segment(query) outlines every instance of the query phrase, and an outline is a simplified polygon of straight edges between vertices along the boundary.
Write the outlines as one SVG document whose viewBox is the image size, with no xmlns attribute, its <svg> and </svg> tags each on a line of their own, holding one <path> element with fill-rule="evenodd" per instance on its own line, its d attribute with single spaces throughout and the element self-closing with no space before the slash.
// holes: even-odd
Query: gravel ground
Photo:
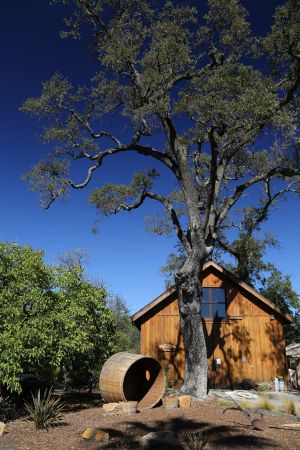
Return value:
<svg viewBox="0 0 300 450">
<path fill-rule="evenodd" d="M 293 429 L 283 429 L 282 424 L 300 423 L 300 419 L 293 419 L 266 417 L 266 431 L 256 431 L 252 429 L 247 418 L 239 411 L 223 408 L 215 399 L 199 403 L 194 403 L 191 408 L 170 410 L 159 407 L 139 413 L 130 415 L 106 415 L 102 410 L 101 405 L 89 404 L 69 405 L 69 411 L 63 417 L 62 423 L 58 426 L 47 431 L 35 431 L 33 423 L 23 418 L 17 419 L 8 423 L 5 434 L 0 437 L 0 450 L 69 450 L 86 449 L 95 450 L 101 448 L 115 448 L 125 436 L 131 436 L 136 443 L 140 437 L 152 431 L 172 431 L 178 440 L 182 449 L 188 449 L 184 435 L 185 431 L 202 431 L 208 441 L 204 449 L 278 449 L 300 450 L 300 432 Z M 101 445 L 95 442 L 83 440 L 81 433 L 88 427 L 97 427 L 110 433 L 110 443 Z M 123 446 L 122 450 L 129 448 Z"/>
</svg>

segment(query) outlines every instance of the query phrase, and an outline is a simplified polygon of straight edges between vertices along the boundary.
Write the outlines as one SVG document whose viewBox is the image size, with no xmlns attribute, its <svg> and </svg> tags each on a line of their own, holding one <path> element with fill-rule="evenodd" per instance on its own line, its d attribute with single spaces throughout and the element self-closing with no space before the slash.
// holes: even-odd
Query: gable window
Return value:
<svg viewBox="0 0 300 450">
<path fill-rule="evenodd" d="M 226 317 L 226 301 L 225 290 L 224 288 L 204 287 L 203 290 L 203 298 L 201 310 L 201 316 L 204 318 L 222 318 Z"/>
</svg>

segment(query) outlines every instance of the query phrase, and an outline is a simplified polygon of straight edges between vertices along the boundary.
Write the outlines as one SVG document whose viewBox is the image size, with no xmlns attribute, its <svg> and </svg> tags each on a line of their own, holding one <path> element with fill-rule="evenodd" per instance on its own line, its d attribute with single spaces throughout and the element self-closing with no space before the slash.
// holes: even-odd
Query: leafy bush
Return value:
<svg viewBox="0 0 300 450">
<path fill-rule="evenodd" d="M 43 259 L 43 252 L 34 250 L 28 246 L 22 246 L 12 243 L 0 243 L 0 346 L 1 350 L 0 367 L 1 377 L 7 390 L 20 393 L 23 388 L 19 374 L 31 373 L 51 385 L 58 380 L 73 379 L 80 384 L 87 384 L 95 372 L 99 373 L 102 363 L 114 352 L 115 342 L 115 323 L 113 315 L 106 305 L 106 292 L 104 288 L 97 286 L 85 278 L 82 265 L 67 267 L 63 265 L 53 266 L 46 265 Z"/>
<path fill-rule="evenodd" d="M 0 421 L 4 421 L 11 420 L 15 415 L 15 406 L 9 397 L 1 396 L 0 397 Z"/>
<path fill-rule="evenodd" d="M 56 424 L 61 420 L 64 409 L 64 404 L 58 399 L 53 398 L 51 389 L 49 390 L 45 390 L 42 397 L 39 389 L 35 397 L 32 393 L 33 404 L 32 405 L 26 402 L 25 403 L 25 407 L 29 414 L 32 421 L 34 421 L 36 429 L 47 429 Z"/>
<path fill-rule="evenodd" d="M 272 387 L 272 382 L 263 382 L 258 384 L 258 389 L 261 391 L 271 391 Z"/>
</svg>

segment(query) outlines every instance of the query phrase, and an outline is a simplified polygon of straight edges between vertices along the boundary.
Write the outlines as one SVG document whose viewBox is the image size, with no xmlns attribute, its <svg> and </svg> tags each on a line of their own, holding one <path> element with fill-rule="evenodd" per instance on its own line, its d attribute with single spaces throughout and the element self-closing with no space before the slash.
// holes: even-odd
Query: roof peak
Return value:
<svg viewBox="0 0 300 450">
<path fill-rule="evenodd" d="M 203 272 L 209 268 L 212 267 L 217 271 L 222 274 L 223 274 L 229 278 L 243 289 L 254 296 L 260 301 L 268 306 L 279 314 L 283 317 L 289 322 L 293 322 L 294 321 L 290 314 L 282 312 L 278 306 L 265 297 L 255 289 L 246 283 L 240 280 L 232 273 L 219 264 L 212 260 L 208 260 L 203 267 Z M 146 305 L 134 314 L 131 319 L 133 323 L 138 321 L 147 313 L 166 299 L 176 291 L 176 286 L 174 285 L 168 289 L 160 295 Z"/>
</svg>

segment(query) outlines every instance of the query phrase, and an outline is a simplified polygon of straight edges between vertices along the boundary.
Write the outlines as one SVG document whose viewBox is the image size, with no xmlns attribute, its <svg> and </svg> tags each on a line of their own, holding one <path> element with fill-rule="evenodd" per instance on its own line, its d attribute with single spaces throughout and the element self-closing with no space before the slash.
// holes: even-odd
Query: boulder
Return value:
<svg viewBox="0 0 300 450">
<path fill-rule="evenodd" d="M 171 432 L 165 431 L 160 431 L 156 432 L 151 432 L 145 435 L 140 439 L 139 444 L 140 442 L 140 447 L 151 449 L 152 448 L 160 448 L 169 447 L 178 448 L 178 443 L 175 437 Z"/>
</svg>

